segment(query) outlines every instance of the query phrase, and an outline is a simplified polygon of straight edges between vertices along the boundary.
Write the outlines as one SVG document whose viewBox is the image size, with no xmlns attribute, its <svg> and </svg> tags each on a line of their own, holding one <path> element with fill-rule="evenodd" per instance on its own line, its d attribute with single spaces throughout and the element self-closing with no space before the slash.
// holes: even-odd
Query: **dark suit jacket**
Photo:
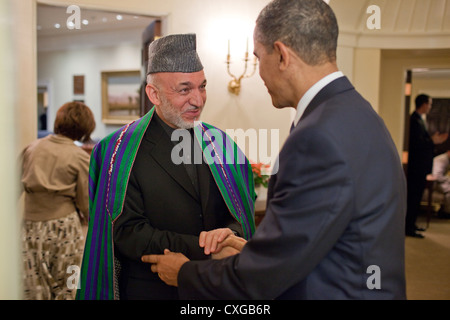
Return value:
<svg viewBox="0 0 450 320">
<path fill-rule="evenodd" d="M 174 144 L 167 133 L 160 124 L 160 118 L 153 118 L 142 141 L 131 172 L 125 200 L 123 212 L 114 224 L 114 242 L 117 256 L 121 262 L 120 289 L 121 299 L 177 299 L 177 289 L 166 285 L 150 269 L 150 265 L 141 262 L 141 256 L 145 254 L 162 254 L 165 248 L 175 252 L 181 252 L 191 259 L 207 259 L 199 245 L 199 235 L 201 231 L 229 227 L 242 236 L 242 228 L 231 215 L 217 187 L 207 164 L 196 165 L 200 192 L 196 191 L 183 165 L 175 165 L 171 160 L 171 154 Z"/>
<path fill-rule="evenodd" d="M 252 239 L 248 241 L 241 254 L 220 261 L 188 262 L 181 268 L 178 278 L 180 298 L 188 299 L 405 299 L 404 252 L 405 180 L 397 150 L 383 122 L 369 104 L 354 89 L 346 77 L 334 81 L 321 90 L 309 105 L 297 126 L 288 137 L 279 155 L 279 171 L 270 181 L 266 214 Z"/>
<path fill-rule="evenodd" d="M 434 144 L 427 130 L 421 117 L 417 112 L 413 112 L 410 117 L 409 143 L 408 158 L 408 177 L 411 176 L 413 180 L 415 176 L 416 178 L 423 181 L 427 174 L 431 173 L 434 154 Z"/>
</svg>

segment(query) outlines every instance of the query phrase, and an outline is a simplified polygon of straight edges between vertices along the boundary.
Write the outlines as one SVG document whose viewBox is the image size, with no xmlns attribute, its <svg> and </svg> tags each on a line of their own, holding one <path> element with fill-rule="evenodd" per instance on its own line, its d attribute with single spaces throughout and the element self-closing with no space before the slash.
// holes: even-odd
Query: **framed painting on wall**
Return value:
<svg viewBox="0 0 450 320">
<path fill-rule="evenodd" d="M 140 70 L 133 70 L 131 71 L 106 71 L 101 73 L 102 91 L 102 121 L 107 124 L 126 124 L 139 118 L 140 116 L 140 99 L 141 79 Z"/>
<path fill-rule="evenodd" d="M 84 95 L 85 93 L 85 79 L 84 75 L 74 75 L 73 78 L 73 94 L 76 95 Z"/>
</svg>

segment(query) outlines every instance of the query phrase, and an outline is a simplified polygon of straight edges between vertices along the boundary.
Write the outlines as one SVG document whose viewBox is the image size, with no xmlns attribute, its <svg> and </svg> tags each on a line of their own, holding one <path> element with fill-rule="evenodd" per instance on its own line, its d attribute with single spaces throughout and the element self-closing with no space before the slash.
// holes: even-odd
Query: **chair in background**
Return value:
<svg viewBox="0 0 450 320">
<path fill-rule="evenodd" d="M 433 215 L 435 215 L 444 204 L 445 198 L 443 193 L 437 188 L 436 183 L 436 178 L 432 175 L 427 175 L 426 185 L 422 199 L 422 203 L 426 208 L 426 219 L 427 223 L 426 228 L 429 228 L 430 221 Z"/>
</svg>

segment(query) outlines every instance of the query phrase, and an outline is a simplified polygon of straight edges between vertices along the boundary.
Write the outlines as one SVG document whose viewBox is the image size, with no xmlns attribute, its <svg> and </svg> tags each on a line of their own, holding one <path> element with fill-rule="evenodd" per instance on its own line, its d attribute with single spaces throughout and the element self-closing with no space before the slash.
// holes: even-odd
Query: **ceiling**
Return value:
<svg viewBox="0 0 450 320">
<path fill-rule="evenodd" d="M 329 0 L 330 5 L 336 14 L 340 30 L 339 45 L 363 48 L 398 49 L 450 49 L 450 0 Z M 72 13 L 67 13 L 67 7 L 63 6 L 59 7 L 49 5 L 39 4 L 37 12 L 38 35 L 41 39 L 68 35 L 75 34 L 79 37 L 87 33 L 108 33 L 113 37 L 118 32 L 143 30 L 157 18 L 143 15 L 121 14 L 122 20 L 117 20 L 117 13 L 83 8 L 79 11 L 81 20 L 87 20 L 88 24 L 82 24 L 81 29 L 72 30 L 67 26 L 67 22 Z M 374 13 L 367 8 L 376 5 L 380 11 L 380 29 L 369 28 L 367 22 Z M 55 24 L 60 24 L 60 29 L 55 28 Z"/>
<path fill-rule="evenodd" d="M 450 0 L 330 0 L 330 5 L 335 12 L 342 30 L 348 32 L 352 32 L 367 33 L 371 32 L 366 25 L 367 20 L 374 12 L 367 13 L 367 9 L 372 5 L 376 5 L 380 8 L 381 16 L 381 29 L 377 31 L 380 33 L 415 34 L 434 34 L 441 33 L 450 34 Z"/>
<path fill-rule="evenodd" d="M 143 30 L 156 18 L 142 15 L 133 15 L 121 13 L 110 12 L 93 10 L 82 8 L 80 10 L 80 21 L 82 22 L 79 29 L 72 28 L 66 24 L 75 19 L 69 19 L 76 11 L 71 11 L 67 12 L 68 8 L 55 6 L 45 5 L 39 4 L 37 10 L 37 31 L 38 37 L 49 36 L 57 36 L 73 34 L 74 32 L 81 33 L 89 33 L 102 32 L 129 29 L 138 29 Z M 58 24 L 59 28 L 56 27 Z"/>
<path fill-rule="evenodd" d="M 445 79 L 449 79 L 450 77 L 450 69 L 438 69 L 418 68 L 414 68 L 416 69 L 412 69 L 413 75 L 415 77 L 426 78 Z"/>
<path fill-rule="evenodd" d="M 397 35 L 402 36 L 421 35 L 432 36 L 443 35 L 450 36 L 450 0 L 329 0 L 330 5 L 336 13 L 341 31 L 349 34 L 370 35 Z M 117 13 L 92 10 L 81 8 L 81 20 L 89 20 L 89 25 L 82 24 L 78 32 L 87 32 L 113 30 L 120 28 L 144 28 L 155 19 L 150 16 L 122 14 L 122 20 L 117 20 Z M 37 20 L 38 28 L 38 36 L 66 34 L 75 31 L 70 29 L 65 25 L 72 13 L 67 13 L 67 7 L 61 7 L 39 4 Z M 380 7 L 381 29 L 377 30 L 371 30 L 367 28 L 367 20 L 373 14 L 367 10 L 372 4 Z M 58 30 L 54 27 L 57 23 L 61 26 Z"/>
</svg>

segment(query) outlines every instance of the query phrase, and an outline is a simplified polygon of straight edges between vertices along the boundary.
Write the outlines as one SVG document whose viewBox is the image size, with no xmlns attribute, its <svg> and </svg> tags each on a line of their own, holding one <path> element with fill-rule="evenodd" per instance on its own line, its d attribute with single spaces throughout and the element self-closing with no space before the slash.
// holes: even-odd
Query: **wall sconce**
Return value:
<svg viewBox="0 0 450 320">
<path fill-rule="evenodd" d="M 233 94 L 238 95 L 239 95 L 241 87 L 241 80 L 253 76 L 256 71 L 257 62 L 257 58 L 255 56 L 253 66 L 253 71 L 249 74 L 245 74 L 247 73 L 249 57 L 248 50 L 248 38 L 247 40 L 247 47 L 245 55 L 245 60 L 244 58 L 245 64 L 244 71 L 240 77 L 238 78 L 231 73 L 230 70 L 231 59 L 230 50 L 230 40 L 228 40 L 228 44 L 227 67 L 227 71 L 228 73 L 232 78 L 228 85 L 228 91 Z"/>
</svg>

